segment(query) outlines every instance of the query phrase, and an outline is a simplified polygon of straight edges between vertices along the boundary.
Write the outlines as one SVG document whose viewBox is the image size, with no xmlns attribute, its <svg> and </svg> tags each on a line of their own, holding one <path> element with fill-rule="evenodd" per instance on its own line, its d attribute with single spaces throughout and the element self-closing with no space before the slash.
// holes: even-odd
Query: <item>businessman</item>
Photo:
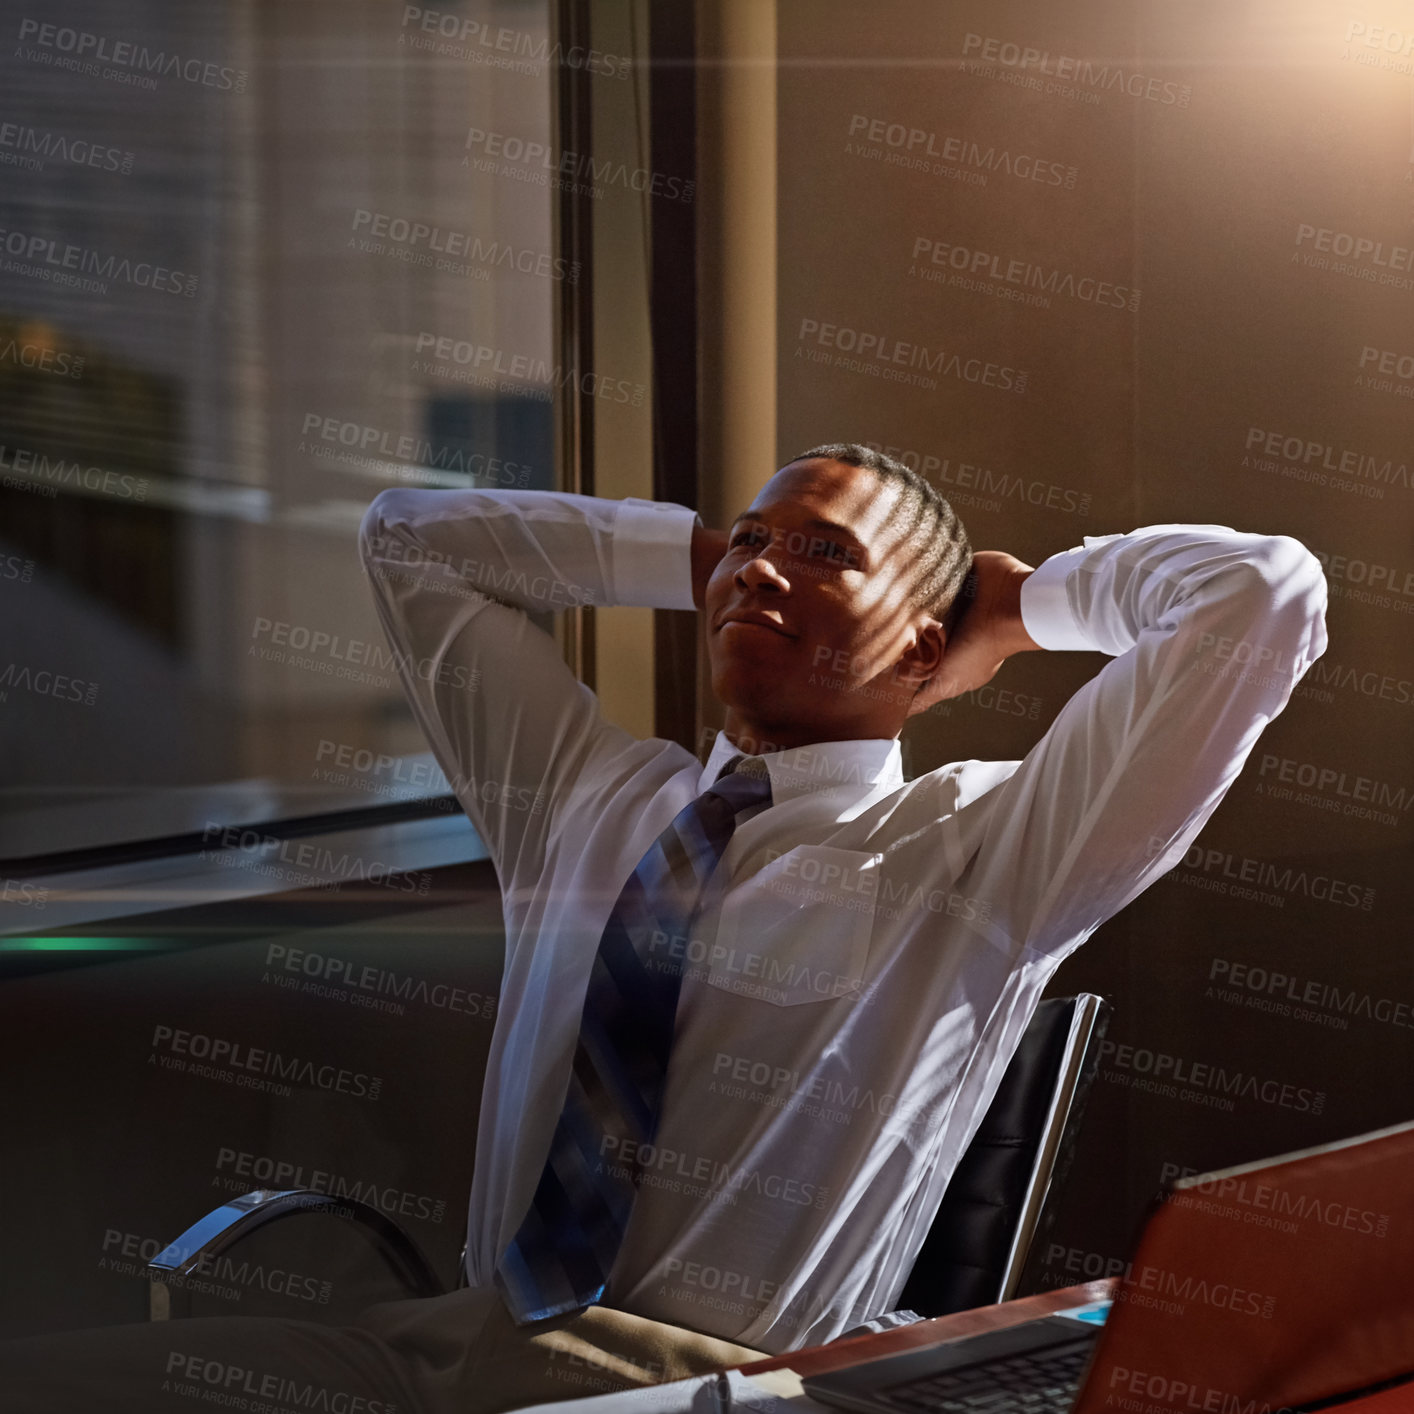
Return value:
<svg viewBox="0 0 1414 1414">
<path fill-rule="evenodd" d="M 1325 583 L 1315 558 L 1294 540 L 1205 525 L 1164 525 L 1091 538 L 1032 567 L 1002 552 L 972 551 L 951 506 L 910 469 L 854 443 L 807 451 L 775 473 L 727 531 L 709 531 L 687 507 L 546 492 L 386 490 L 361 528 L 362 557 L 417 720 L 496 863 L 507 933 L 502 990 L 483 1093 L 468 1228 L 467 1291 L 429 1302 L 386 1303 L 342 1331 L 267 1322 L 268 1353 L 413 1408 L 506 1408 L 555 1396 L 554 1349 L 593 1349 L 605 1379 L 624 1386 L 827 1340 L 893 1306 L 952 1174 L 1056 965 L 1181 857 L 1324 644 Z M 614 727 L 529 615 L 579 604 L 698 608 L 725 722 L 703 763 L 681 746 Z M 898 735 L 911 715 L 987 682 L 1014 652 L 1066 650 L 1110 654 L 1022 761 L 959 760 L 906 781 Z M 211 1341 L 240 1341 L 229 1320 L 208 1323 Z"/>
</svg>

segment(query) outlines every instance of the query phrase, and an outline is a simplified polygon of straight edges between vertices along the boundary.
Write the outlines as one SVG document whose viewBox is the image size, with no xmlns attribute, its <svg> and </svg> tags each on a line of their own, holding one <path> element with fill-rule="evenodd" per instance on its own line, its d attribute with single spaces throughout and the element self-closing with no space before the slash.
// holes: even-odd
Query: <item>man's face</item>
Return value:
<svg viewBox="0 0 1414 1414">
<path fill-rule="evenodd" d="M 931 620 L 911 600 L 913 573 L 903 528 L 884 524 L 899 492 L 870 471 L 824 458 L 790 463 L 775 474 L 731 528 L 728 547 L 707 585 L 704 606 L 714 694 L 765 738 L 785 747 L 809 741 L 895 735 L 917 683 L 892 670 Z"/>
</svg>

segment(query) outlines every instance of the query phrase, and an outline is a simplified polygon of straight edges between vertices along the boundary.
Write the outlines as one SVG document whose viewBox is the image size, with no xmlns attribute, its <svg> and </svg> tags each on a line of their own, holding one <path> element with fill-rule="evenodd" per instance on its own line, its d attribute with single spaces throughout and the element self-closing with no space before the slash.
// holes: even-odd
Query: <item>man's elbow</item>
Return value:
<svg viewBox="0 0 1414 1414">
<path fill-rule="evenodd" d="M 1328 603 L 1328 588 L 1324 568 L 1319 557 L 1293 536 L 1280 535 L 1268 537 L 1269 551 L 1263 562 L 1264 578 L 1276 608 L 1290 611 L 1308 623 L 1322 623 Z"/>
<path fill-rule="evenodd" d="M 389 527 L 399 519 L 398 503 L 403 493 L 399 488 L 389 488 L 380 492 L 369 505 L 363 516 L 358 533 L 358 545 L 360 560 L 366 571 L 387 557 Z"/>
<path fill-rule="evenodd" d="M 1286 534 L 1256 538 L 1238 570 L 1243 587 L 1235 597 L 1247 622 L 1247 632 L 1268 643 L 1286 645 L 1296 659 L 1308 662 L 1321 655 L 1326 646 L 1325 617 L 1328 601 L 1327 581 L 1320 559 L 1300 541 Z"/>
</svg>

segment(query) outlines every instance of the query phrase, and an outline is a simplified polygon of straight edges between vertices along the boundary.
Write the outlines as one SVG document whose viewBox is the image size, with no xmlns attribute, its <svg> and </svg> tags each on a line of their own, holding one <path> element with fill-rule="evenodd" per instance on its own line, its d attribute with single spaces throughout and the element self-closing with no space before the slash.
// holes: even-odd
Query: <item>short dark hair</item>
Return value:
<svg viewBox="0 0 1414 1414">
<path fill-rule="evenodd" d="M 904 538 L 917 544 L 913 598 L 924 611 L 939 619 L 950 634 L 965 605 L 963 586 L 972 566 L 972 548 L 964 527 L 950 502 L 922 475 L 898 460 L 861 443 L 843 442 L 817 446 L 792 457 L 792 462 L 814 459 L 828 459 L 873 472 L 879 478 L 896 486 L 900 493 L 886 523 L 905 518 L 911 521 Z"/>
</svg>

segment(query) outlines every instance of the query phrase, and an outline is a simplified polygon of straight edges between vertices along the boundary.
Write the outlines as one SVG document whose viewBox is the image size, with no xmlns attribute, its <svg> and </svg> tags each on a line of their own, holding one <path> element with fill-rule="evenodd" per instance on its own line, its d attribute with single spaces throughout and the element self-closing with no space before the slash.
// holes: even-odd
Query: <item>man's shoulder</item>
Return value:
<svg viewBox="0 0 1414 1414">
<path fill-rule="evenodd" d="M 917 793 L 921 803 L 922 799 L 946 801 L 950 813 L 964 809 L 1005 783 L 1022 763 L 1020 759 L 988 760 L 970 758 L 946 763 L 907 782 L 901 789 L 911 795 Z"/>
<path fill-rule="evenodd" d="M 616 819 L 643 811 L 661 792 L 680 793 L 685 788 L 696 794 L 696 785 L 704 767 L 699 759 L 679 743 L 668 738 L 632 736 L 629 732 L 616 732 L 603 741 L 599 750 L 590 752 L 572 775 L 566 776 L 561 788 L 563 799 L 588 808 L 603 808 Z"/>
</svg>

